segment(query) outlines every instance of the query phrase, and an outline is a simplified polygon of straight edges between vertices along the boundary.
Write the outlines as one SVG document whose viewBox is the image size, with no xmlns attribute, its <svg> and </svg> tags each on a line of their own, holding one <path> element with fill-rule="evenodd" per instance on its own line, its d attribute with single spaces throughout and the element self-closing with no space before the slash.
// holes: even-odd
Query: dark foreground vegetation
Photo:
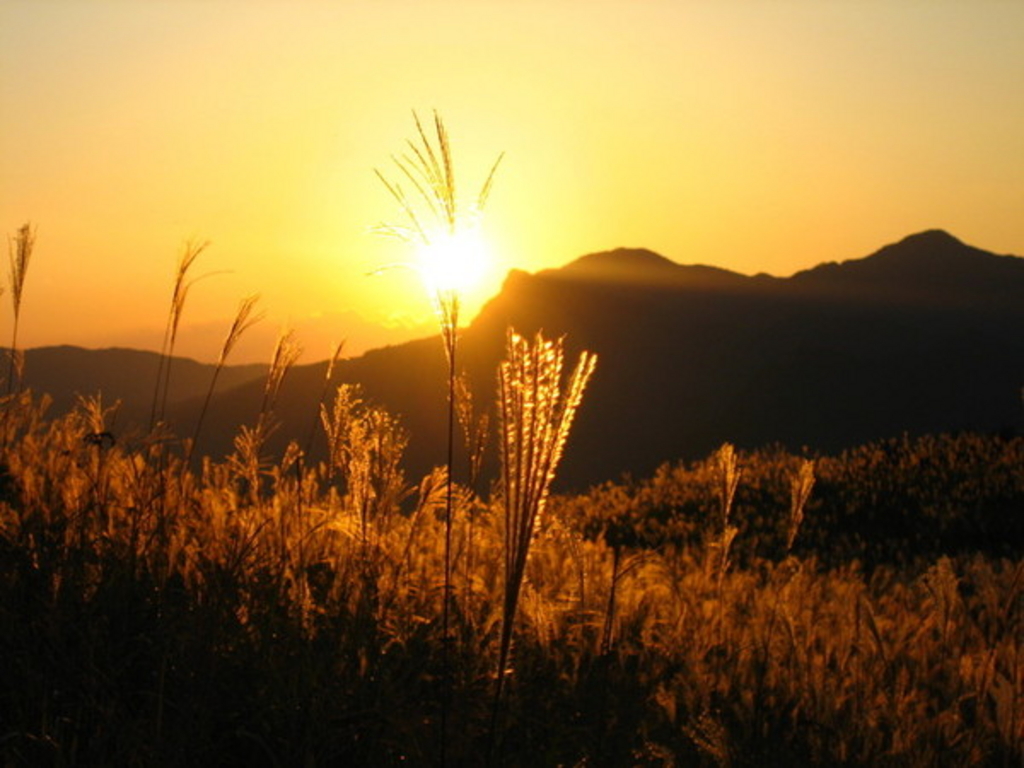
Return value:
<svg viewBox="0 0 1024 768">
<path fill-rule="evenodd" d="M 1022 765 L 1024 741 L 1024 440 L 968 435 L 889 441 L 812 461 L 776 449 L 736 454 L 727 446 L 701 463 L 664 467 L 652 478 L 607 484 L 581 496 L 552 499 L 533 539 L 499 707 L 494 699 L 507 551 L 500 497 L 459 487 L 454 498 L 450 630 L 444 639 L 444 475 L 439 472 L 411 486 L 399 469 L 404 436 L 397 422 L 346 390 L 325 418 L 332 459 L 307 467 L 297 446 L 273 464 L 263 459 L 264 421 L 239 435 L 233 457 L 191 472 L 167 436 L 115 437 L 106 431 L 103 408 L 91 400 L 69 415 L 48 420 L 40 403 L 26 395 L 9 398 L 0 417 L 0 766 L 373 766 L 438 764 L 445 720 L 444 759 L 450 765 L 592 766 Z"/>
</svg>

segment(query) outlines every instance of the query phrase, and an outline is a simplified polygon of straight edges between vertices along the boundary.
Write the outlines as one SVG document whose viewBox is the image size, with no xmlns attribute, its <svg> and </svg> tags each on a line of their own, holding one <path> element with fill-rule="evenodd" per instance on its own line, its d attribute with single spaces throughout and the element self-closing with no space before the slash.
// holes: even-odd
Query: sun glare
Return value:
<svg viewBox="0 0 1024 768">
<path fill-rule="evenodd" d="M 478 226 L 461 226 L 450 232 L 442 232 L 431 237 L 429 242 L 418 247 L 416 257 L 418 269 L 428 290 L 432 293 L 471 293 L 479 287 L 492 260 L 488 245 Z"/>
</svg>

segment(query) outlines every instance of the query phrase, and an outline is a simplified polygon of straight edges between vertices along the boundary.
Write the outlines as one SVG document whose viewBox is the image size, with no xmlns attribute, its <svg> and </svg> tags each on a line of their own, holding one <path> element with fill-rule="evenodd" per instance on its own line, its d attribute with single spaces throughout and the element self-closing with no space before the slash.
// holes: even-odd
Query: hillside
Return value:
<svg viewBox="0 0 1024 768">
<path fill-rule="evenodd" d="M 79 397 L 88 397 L 101 394 L 105 407 L 120 403 L 117 415 L 118 423 L 126 427 L 147 424 L 150 418 L 160 362 L 159 353 L 119 348 L 92 350 L 71 346 L 31 348 L 25 352 L 24 386 L 37 393 L 46 393 L 52 400 L 51 410 L 55 413 L 63 413 L 73 407 Z M 204 397 L 212 381 L 215 366 L 184 358 L 174 358 L 171 363 L 168 403 Z M 264 377 L 267 365 L 225 365 L 218 378 L 218 390 L 224 391 Z M 8 353 L 3 349 L 0 359 L 6 359 Z"/>
<path fill-rule="evenodd" d="M 970 247 L 943 231 L 916 234 L 860 259 L 823 265 L 788 278 L 750 277 L 712 267 L 678 264 L 647 250 L 623 249 L 585 256 L 561 268 L 531 274 L 511 272 L 501 290 L 463 333 L 459 354 L 480 403 L 492 400 L 507 327 L 528 334 L 565 335 L 568 351 L 593 350 L 599 355 L 598 367 L 580 414 L 559 479 L 563 488 L 580 488 L 627 472 L 644 476 L 663 461 L 704 456 L 726 440 L 746 449 L 777 442 L 793 450 L 833 451 L 885 437 L 965 430 L 988 432 L 1022 430 L 1021 388 L 1024 374 L 1024 259 Z M 371 399 L 400 415 L 412 435 L 407 464 L 412 478 L 444 460 L 445 358 L 437 337 L 376 350 L 338 364 L 334 381 L 359 382 Z M 315 428 L 326 365 L 298 366 L 288 374 L 279 401 L 277 447 L 292 436 L 305 445 Z M 262 379 L 231 388 L 225 379 L 206 422 L 201 450 L 216 454 L 227 451 L 240 424 L 253 422 L 262 398 Z M 181 434 L 190 434 L 202 397 L 198 394 L 190 401 L 180 399 L 170 413 Z"/>
<path fill-rule="evenodd" d="M 820 267 L 787 279 L 743 276 L 687 266 L 664 267 L 665 279 L 649 282 L 596 280 L 586 257 L 566 268 L 533 276 L 514 275 L 467 335 L 467 342 L 493 338 L 507 322 L 526 332 L 567 333 L 573 346 L 596 350 L 601 359 L 566 470 L 573 480 L 589 481 L 621 471 L 647 472 L 665 458 L 702 456 L 726 439 L 748 448 L 776 441 L 796 450 L 802 447 L 831 451 L 879 437 L 967 429 L 989 431 L 1021 427 L 1020 387 L 1024 373 L 1024 260 L 972 249 L 944 233 L 926 231 L 858 260 Z M 622 250 L 613 253 L 620 271 L 640 260 L 650 276 L 650 259 L 641 252 Z"/>
</svg>

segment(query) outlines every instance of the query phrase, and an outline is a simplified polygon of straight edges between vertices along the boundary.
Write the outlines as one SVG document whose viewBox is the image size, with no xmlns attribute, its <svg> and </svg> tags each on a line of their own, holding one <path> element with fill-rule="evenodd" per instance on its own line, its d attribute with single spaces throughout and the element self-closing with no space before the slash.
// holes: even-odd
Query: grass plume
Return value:
<svg viewBox="0 0 1024 768">
<path fill-rule="evenodd" d="M 375 173 L 398 206 L 402 214 L 400 221 L 378 224 L 376 232 L 398 238 L 415 246 L 430 246 L 436 239 L 454 236 L 461 227 L 473 226 L 487 203 L 503 153 L 499 154 L 481 186 L 474 203 L 467 207 L 458 198 L 454 162 L 448 132 L 441 116 L 435 110 L 432 133 L 425 128 L 417 113 L 413 112 L 417 138 L 407 141 L 406 151 L 391 157 L 398 174 L 389 177 L 376 168 Z M 447 354 L 453 361 L 456 343 L 455 338 L 459 321 L 459 296 L 457 290 L 448 286 L 428 286 L 438 314 Z"/>
<path fill-rule="evenodd" d="M 188 294 L 196 279 L 190 279 L 190 273 L 196 260 L 208 246 L 209 242 L 198 242 L 190 240 L 183 245 L 176 269 L 173 289 L 167 321 L 159 359 L 156 384 L 151 412 L 150 431 L 164 418 L 170 383 L 171 366 L 180 322 Z"/>
<path fill-rule="evenodd" d="M 495 695 L 495 713 L 499 707 L 511 646 L 514 622 L 532 539 L 538 518 L 543 514 L 572 423 L 596 364 L 596 356 L 584 351 L 563 389 L 562 384 L 564 354 L 562 340 L 548 341 L 538 334 L 532 343 L 510 329 L 507 334 L 507 356 L 499 370 L 500 444 L 502 472 L 501 496 L 504 515 L 504 593 L 501 636 Z"/>
<path fill-rule="evenodd" d="M 187 452 L 185 466 L 189 465 L 203 425 L 219 376 L 236 344 L 244 332 L 253 325 L 262 319 L 264 313 L 255 311 L 258 300 L 258 295 L 251 295 L 241 300 L 234 319 L 222 346 L 210 383 L 193 432 L 193 436 Z"/>
<path fill-rule="evenodd" d="M 342 340 L 333 346 L 332 353 L 327 362 L 323 383 L 316 407 L 316 414 L 310 426 L 305 445 L 305 456 L 310 454 L 317 431 L 317 427 L 321 422 L 321 414 L 327 400 L 336 365 L 342 354 L 346 340 Z"/>
<path fill-rule="evenodd" d="M 474 206 L 466 208 L 459 202 L 451 145 L 446 127 L 439 113 L 435 110 L 432 137 L 414 110 L 413 117 L 416 128 L 416 138 L 407 141 L 406 152 L 391 156 L 398 175 L 390 178 L 375 168 L 375 173 L 403 213 L 400 222 L 379 224 L 377 231 L 420 247 L 429 247 L 437 240 L 454 239 L 461 227 L 472 226 L 480 215 L 489 197 L 495 175 L 503 155 L 499 155 L 481 187 Z M 458 290 L 450 285 L 427 285 L 439 319 L 443 344 L 448 364 L 448 388 L 445 525 L 444 609 L 442 622 L 446 639 L 450 622 L 449 605 L 452 595 L 452 545 L 454 490 L 453 481 L 457 386 L 457 338 L 460 319 L 460 298 Z M 442 714 L 440 763 L 446 764 L 447 732 L 447 705 Z M 448 689 L 447 651 L 443 678 Z"/>
<path fill-rule="evenodd" d="M 8 239 L 9 273 L 13 307 L 13 320 L 8 379 L 8 395 L 19 389 L 23 373 L 23 361 L 18 348 L 19 321 L 26 276 L 36 240 L 36 228 L 29 223 L 25 223 L 18 230 L 14 237 Z"/>
<path fill-rule="evenodd" d="M 268 418 L 275 407 L 278 395 L 286 375 L 302 354 L 302 348 L 296 339 L 293 329 L 286 329 L 280 334 L 274 348 L 264 390 L 260 411 L 260 419 Z"/>
<path fill-rule="evenodd" d="M 349 384 L 338 387 L 332 408 L 321 407 L 321 417 L 329 448 L 328 479 L 337 482 L 342 491 L 346 507 L 357 511 L 359 526 L 359 537 L 365 551 L 375 546 L 387 531 L 390 518 L 404 496 L 405 484 L 400 462 L 409 438 L 395 418 L 382 409 L 365 403 L 357 387 Z"/>
<path fill-rule="evenodd" d="M 711 459 L 661 470 L 649 480 L 606 485 L 579 496 L 551 495 L 534 528 L 515 629 L 515 674 L 509 677 L 499 735 L 505 765 L 1019 765 L 1024 747 L 1024 530 L 1015 511 L 1024 499 L 1024 438 L 962 435 L 874 444 L 815 461 L 814 513 L 802 523 L 800 552 L 780 560 L 791 504 L 789 479 L 800 459 L 776 449 L 742 455 L 743 476 L 729 520 L 740 529 L 733 566 L 720 575 L 704 566 L 720 528 L 720 482 Z M 398 514 L 393 503 L 374 508 L 373 488 L 387 489 L 390 461 L 373 458 L 385 420 L 364 419 L 368 405 L 349 413 L 366 428 L 348 433 L 366 492 L 348 494 L 338 468 L 308 467 L 298 477 L 292 452 L 276 463 L 243 437 L 241 465 L 211 460 L 184 471 L 165 443 L 146 449 L 110 436 L 112 413 L 97 399 L 80 401 L 75 411 L 52 419 L 26 391 L 12 403 L 9 438 L 0 448 L 0 723 L 0 765 L 435 765 L 442 648 L 443 469 L 423 480 L 412 515 Z M 493 694 L 503 606 L 504 498 L 496 493 L 478 517 L 479 551 L 472 602 L 461 603 L 455 689 L 459 728 L 450 763 L 479 765 L 492 735 Z M 614 623 L 614 643 L 604 643 L 601 629 Z"/>
<path fill-rule="evenodd" d="M 814 486 L 815 478 L 815 462 L 810 459 L 802 459 L 799 467 L 790 479 L 790 513 L 787 528 L 786 553 L 791 551 L 797 535 L 804 518 L 804 512 Z"/>
</svg>

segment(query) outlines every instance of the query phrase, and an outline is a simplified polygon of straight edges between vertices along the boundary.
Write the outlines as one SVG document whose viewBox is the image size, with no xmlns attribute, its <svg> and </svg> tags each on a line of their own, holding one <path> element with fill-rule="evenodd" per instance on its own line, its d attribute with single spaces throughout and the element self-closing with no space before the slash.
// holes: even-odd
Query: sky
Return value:
<svg viewBox="0 0 1024 768">
<path fill-rule="evenodd" d="M 393 175 L 392 158 L 415 136 L 414 111 L 427 120 L 440 113 L 451 137 L 459 195 L 471 201 L 498 154 L 504 153 L 481 224 L 489 256 L 481 284 L 466 291 L 464 318 L 471 318 L 513 268 L 532 272 L 565 264 L 584 254 L 624 246 L 649 248 L 677 262 L 784 276 L 823 262 L 859 258 L 917 231 L 939 227 L 987 251 L 1024 255 L 1024 7 L 1018 0 L 748 0 L 443 2 L 270 0 L 0 0 L 0 226 L 9 240 L 25 221 L 36 225 L 36 243 L 22 295 L 18 343 L 22 348 L 57 344 L 160 349 L 178 258 L 187 241 L 209 243 L 195 264 L 175 350 L 201 360 L 215 360 L 240 300 L 256 293 L 265 318 L 245 335 L 229 362 L 267 361 L 276 335 L 291 327 L 305 350 L 302 362 L 322 361 L 342 339 L 348 354 L 437 332 L 431 304 L 415 270 L 378 268 L 414 259 L 410 245 L 372 231 L 402 217 L 374 170 Z M 0 299 L 0 345 L 8 345 L 13 319 L 9 286 Z"/>
</svg>

